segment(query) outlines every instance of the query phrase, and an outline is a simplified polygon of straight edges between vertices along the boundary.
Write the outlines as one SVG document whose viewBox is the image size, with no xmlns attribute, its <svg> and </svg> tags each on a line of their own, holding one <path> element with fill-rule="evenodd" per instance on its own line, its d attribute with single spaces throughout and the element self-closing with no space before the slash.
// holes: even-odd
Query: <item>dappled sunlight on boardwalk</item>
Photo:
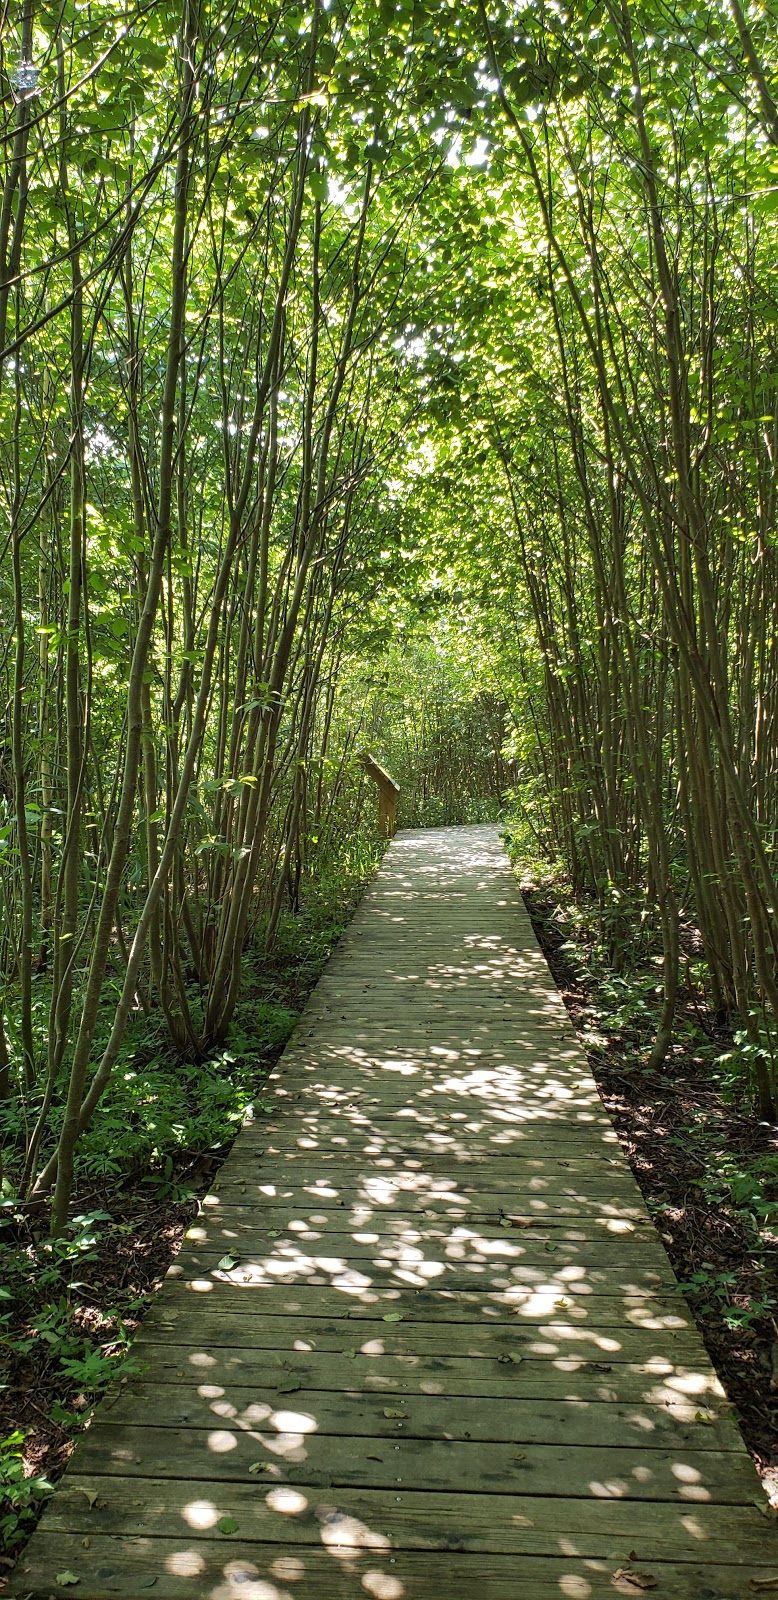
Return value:
<svg viewBox="0 0 778 1600">
<path fill-rule="evenodd" d="M 758 1481 L 540 954 L 493 828 L 400 835 L 320 983 L 274 1076 L 274 1112 L 247 1125 L 198 1216 L 137 1346 L 140 1375 L 101 1409 L 32 1545 L 15 1593 L 43 1600 L 62 1566 L 78 1574 L 82 1600 L 153 1595 L 169 1600 L 447 1600 L 469 1586 L 489 1600 L 588 1600 L 641 1593 L 636 1571 L 671 1600 L 746 1600 L 755 1578 L 778 1574 L 775 1530 L 760 1513 Z"/>
</svg>

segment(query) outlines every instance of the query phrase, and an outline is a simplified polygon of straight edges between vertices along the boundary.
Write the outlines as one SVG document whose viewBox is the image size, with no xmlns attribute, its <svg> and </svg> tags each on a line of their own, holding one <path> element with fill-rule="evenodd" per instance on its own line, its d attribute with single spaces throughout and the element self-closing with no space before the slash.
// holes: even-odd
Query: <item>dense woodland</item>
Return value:
<svg viewBox="0 0 778 1600">
<path fill-rule="evenodd" d="M 767 1123 L 778 1117 L 778 547 L 778 31 L 764 0 L 502 4 L 502 0 L 314 0 L 311 6 L 238 0 L 21 0 L 3 5 L 0 47 L 0 493 L 3 531 L 0 576 L 0 1141 L 8 1211 L 62 1236 L 83 1174 L 131 1172 L 129 1125 L 153 1170 L 195 1137 L 174 1106 L 231 1071 L 267 1018 L 252 986 L 308 906 L 350 894 L 378 858 L 374 796 L 360 758 L 368 750 L 400 781 L 402 826 L 504 818 L 517 854 L 560 864 L 616 977 L 640 971 L 650 1065 L 663 1069 L 689 996 L 721 1037 L 740 1102 Z"/>
</svg>

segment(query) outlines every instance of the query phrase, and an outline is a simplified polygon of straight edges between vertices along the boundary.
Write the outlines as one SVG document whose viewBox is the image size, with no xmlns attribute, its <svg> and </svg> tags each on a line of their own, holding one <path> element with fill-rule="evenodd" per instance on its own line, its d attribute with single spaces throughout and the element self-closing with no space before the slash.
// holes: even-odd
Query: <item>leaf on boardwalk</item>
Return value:
<svg viewBox="0 0 778 1600">
<path fill-rule="evenodd" d="M 356 1358 L 357 1354 L 356 1349 L 346 1349 L 342 1351 L 342 1356 L 350 1358 Z"/>
<path fill-rule="evenodd" d="M 778 1508 L 772 1504 L 761 1495 L 754 1499 L 752 1503 L 762 1516 L 769 1520 L 775 1520 L 778 1516 Z"/>
<path fill-rule="evenodd" d="M 765 1578 L 752 1577 L 749 1581 L 749 1587 L 755 1592 L 761 1593 L 768 1592 L 778 1592 L 778 1576 Z"/>
<path fill-rule="evenodd" d="M 500 1364 L 520 1364 L 524 1358 L 520 1355 L 510 1353 L 506 1353 L 499 1356 L 497 1359 Z"/>
<path fill-rule="evenodd" d="M 73 1586 L 80 1583 L 80 1577 L 75 1574 L 71 1571 L 67 1570 L 57 1574 L 55 1580 L 58 1586 L 63 1587 Z"/>
<path fill-rule="evenodd" d="M 86 1488 L 80 1488 L 76 1491 L 82 1495 L 87 1499 L 89 1510 L 93 1509 L 98 1501 L 99 1491 Z"/>
<path fill-rule="evenodd" d="M 290 1394 L 302 1389 L 302 1378 L 298 1378 L 290 1377 L 287 1381 L 281 1384 L 277 1385 L 277 1393 L 282 1394 Z"/>
<path fill-rule="evenodd" d="M 233 1270 L 238 1264 L 238 1258 L 231 1254 L 226 1254 L 217 1262 L 217 1270 L 228 1271 Z"/>
<path fill-rule="evenodd" d="M 615 1580 L 620 1580 L 641 1591 L 649 1590 L 658 1587 L 658 1581 L 655 1577 L 631 1568 L 618 1568 L 613 1575 Z"/>
<path fill-rule="evenodd" d="M 217 1524 L 217 1528 L 222 1534 L 229 1535 L 233 1534 L 238 1531 L 239 1524 L 235 1518 L 227 1516 L 220 1518 Z"/>
<path fill-rule="evenodd" d="M 269 1471 L 271 1470 L 271 1463 L 267 1461 L 257 1461 L 250 1465 L 248 1470 L 250 1474 L 254 1475 Z"/>
<path fill-rule="evenodd" d="M 403 1410 L 388 1408 L 384 1408 L 383 1413 L 384 1416 L 389 1419 L 407 1419 L 409 1414 Z"/>
<path fill-rule="evenodd" d="M 394 1312 L 396 1313 L 383 1314 L 382 1320 L 389 1322 L 398 1322 L 403 1320 L 403 1314 Z"/>
</svg>

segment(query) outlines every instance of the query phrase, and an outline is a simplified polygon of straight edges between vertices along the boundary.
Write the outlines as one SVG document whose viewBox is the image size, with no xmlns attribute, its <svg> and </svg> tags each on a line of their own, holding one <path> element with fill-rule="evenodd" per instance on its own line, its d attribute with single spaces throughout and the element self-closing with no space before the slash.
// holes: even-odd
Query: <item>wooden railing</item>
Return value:
<svg viewBox="0 0 778 1600">
<path fill-rule="evenodd" d="M 378 828 L 382 837 L 389 838 L 393 836 L 396 825 L 396 815 L 400 792 L 400 787 L 369 753 L 365 752 L 360 756 L 369 777 L 373 779 L 378 788 Z"/>
</svg>

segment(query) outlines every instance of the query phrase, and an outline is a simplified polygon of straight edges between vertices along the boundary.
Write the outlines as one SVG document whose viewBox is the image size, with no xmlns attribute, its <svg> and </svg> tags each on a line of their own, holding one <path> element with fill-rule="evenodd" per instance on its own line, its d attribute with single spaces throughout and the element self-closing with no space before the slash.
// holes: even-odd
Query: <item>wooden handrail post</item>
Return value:
<svg viewBox="0 0 778 1600">
<path fill-rule="evenodd" d="M 360 758 L 369 777 L 373 779 L 378 788 L 378 828 L 382 837 L 388 839 L 393 836 L 396 825 L 396 815 L 400 791 L 400 787 L 369 753 L 363 752 Z"/>
</svg>

